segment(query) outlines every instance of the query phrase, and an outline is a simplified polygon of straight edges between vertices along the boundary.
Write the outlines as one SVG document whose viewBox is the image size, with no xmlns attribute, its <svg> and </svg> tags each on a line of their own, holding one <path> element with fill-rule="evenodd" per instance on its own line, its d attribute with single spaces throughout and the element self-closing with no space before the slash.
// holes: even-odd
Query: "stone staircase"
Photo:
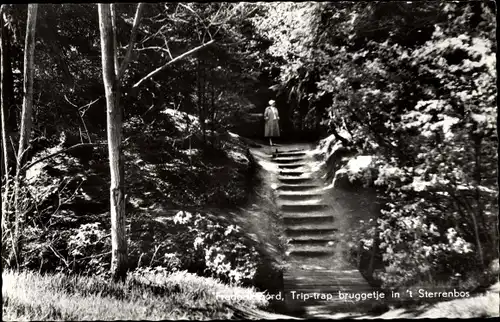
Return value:
<svg viewBox="0 0 500 322">
<path fill-rule="evenodd" d="M 311 166 L 314 162 L 312 155 L 305 150 L 299 149 L 285 149 L 285 151 L 274 150 L 271 157 L 272 162 L 276 163 L 279 169 L 276 177 L 278 184 L 275 190 L 275 195 L 289 245 L 288 254 L 288 261 L 289 267 L 284 274 L 284 292 L 287 309 L 291 312 L 295 311 L 313 317 L 318 314 L 354 311 L 359 311 L 373 306 L 373 301 L 363 301 L 347 300 L 340 297 L 339 292 L 347 292 L 352 295 L 356 293 L 373 293 L 374 289 L 367 282 L 356 268 L 344 262 L 341 255 L 335 246 L 339 242 L 336 238 L 340 227 L 336 225 L 336 215 L 334 207 L 328 197 L 329 190 L 325 189 L 325 185 L 318 172 L 313 170 Z"/>
</svg>

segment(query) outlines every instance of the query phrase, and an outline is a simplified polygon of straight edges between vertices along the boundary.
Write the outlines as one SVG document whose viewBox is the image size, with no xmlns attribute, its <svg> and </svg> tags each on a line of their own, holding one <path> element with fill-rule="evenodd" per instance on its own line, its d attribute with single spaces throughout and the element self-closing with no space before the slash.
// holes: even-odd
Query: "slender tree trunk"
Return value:
<svg viewBox="0 0 500 322">
<path fill-rule="evenodd" d="M 370 259 L 368 266 L 368 271 L 367 275 L 373 278 L 374 267 L 375 263 L 375 259 L 379 250 L 379 236 L 378 238 L 379 232 L 377 220 L 375 224 L 376 226 L 374 232 L 373 240 L 372 251 Z"/>
<path fill-rule="evenodd" d="M 101 45 L 103 76 L 107 106 L 107 133 L 109 157 L 109 162 L 111 179 L 110 186 L 110 204 L 111 224 L 112 254 L 111 271 L 114 280 L 125 280 L 127 271 L 127 247 L 125 225 L 125 208 L 123 174 L 122 137 L 122 117 L 119 105 L 119 96 L 118 81 L 116 76 L 115 61 L 116 49 L 114 45 L 114 37 L 112 17 L 110 4 L 99 4 L 98 7 L 100 32 L 101 36 Z"/>
<path fill-rule="evenodd" d="M 22 234 L 25 218 L 25 209 L 22 209 L 20 194 L 21 167 L 24 160 L 24 156 L 29 143 L 32 127 L 33 101 L 34 54 L 35 48 L 35 39 L 37 12 L 38 4 L 28 4 L 28 11 L 25 43 L 24 62 L 24 94 L 22 114 L 20 136 L 16 165 L 15 183 L 14 192 L 14 199 L 15 215 L 12 251 L 10 261 L 14 265 L 14 259 L 18 269 L 21 261 L 22 241 Z"/>
<path fill-rule="evenodd" d="M 17 127 L 17 122 L 16 107 L 13 103 L 14 99 L 14 87 L 11 57 L 10 38 L 11 36 L 9 31 L 3 18 L 3 13 L 0 17 L 1 29 L 3 45 L 2 51 L 4 52 L 2 65 L 3 71 L 3 81 L 2 98 L 5 110 L 6 124 L 6 131 L 9 132 L 15 130 Z M 2 5 L 4 7 L 4 11 L 6 5 Z"/>
<path fill-rule="evenodd" d="M 204 114 L 203 121 L 203 140 L 205 145 L 207 144 L 207 140 L 206 133 L 207 129 L 206 127 L 206 123 L 208 116 L 207 110 L 208 108 L 206 101 L 206 79 L 205 74 L 206 70 L 205 68 L 204 61 L 202 61 L 201 70 L 201 104 L 203 111 L 203 116 Z"/>
<path fill-rule="evenodd" d="M 482 246 L 480 239 L 480 233 L 478 224 L 476 216 L 477 216 L 477 213 L 475 213 L 472 207 L 468 207 L 469 213 L 471 217 L 473 223 L 476 242 L 476 248 L 477 246 L 479 260 L 481 265 L 484 265 L 484 258 Z M 466 196 L 463 198 L 467 198 Z"/>
<path fill-rule="evenodd" d="M 206 144 L 206 129 L 205 124 L 206 126 L 205 119 L 206 115 L 203 97 L 204 94 L 202 89 L 203 87 L 202 71 L 202 67 L 199 60 L 197 62 L 197 82 L 198 102 L 199 116 L 201 129 L 202 131 L 203 139 L 203 143 Z"/>
<path fill-rule="evenodd" d="M 9 207 L 9 186 L 10 188 L 9 179 L 9 158 L 7 146 L 8 146 L 6 131 L 6 115 L 5 111 L 6 105 L 6 96 L 4 90 L 4 84 L 5 80 L 4 76 L 5 72 L 4 67 L 5 47 L 5 37 L 3 23 L 3 18 L 1 18 L 3 14 L 3 10 L 5 5 L 0 6 L 0 20 L 2 23 L 0 39 L 0 55 L 1 77 L 0 81 L 1 105 L 1 127 L 2 153 L 3 167 L 2 176 L 5 175 L 5 188 L 2 200 L 1 211 L 2 209 L 2 224 L 1 226 L 3 231 L 5 232 L 7 228 L 7 223 Z"/>
<path fill-rule="evenodd" d="M 115 73 L 116 77 L 118 77 L 119 72 L 118 51 L 117 35 L 116 26 L 116 11 L 115 4 L 111 3 L 110 6 L 111 17 L 112 29 L 113 47 L 115 50 L 115 52 L 113 60 L 114 61 Z"/>
<path fill-rule="evenodd" d="M 211 96 L 210 105 L 210 112 L 212 135 L 212 145 L 215 146 L 216 144 L 216 133 L 215 114 L 215 89 L 213 84 L 211 84 L 211 88 L 210 92 Z"/>
<path fill-rule="evenodd" d="M 475 164 L 474 175 L 476 183 L 475 195 L 476 201 L 476 214 L 472 213 L 472 217 L 477 216 L 477 220 L 474 221 L 474 227 L 476 234 L 476 241 L 478 249 L 478 254 L 481 265 L 484 265 L 484 256 L 482 247 L 481 242 L 479 236 L 479 229 L 477 221 L 483 219 L 483 215 L 481 201 L 481 196 L 479 188 L 481 184 L 481 176 L 480 161 L 481 145 L 482 137 L 477 134 L 474 138 L 474 148 Z M 485 231 L 488 236 L 488 230 L 486 229 Z"/>
<path fill-rule="evenodd" d="M 478 255 L 481 265 L 483 265 L 484 261 L 482 246 L 480 240 L 480 234 L 478 225 L 476 215 L 473 208 L 469 203 L 467 199 L 469 197 L 466 195 L 454 195 L 453 191 L 449 191 L 451 195 L 454 200 L 458 210 L 463 218 L 466 218 L 467 215 L 469 215 L 473 223 L 474 235 L 478 252 Z"/>
</svg>

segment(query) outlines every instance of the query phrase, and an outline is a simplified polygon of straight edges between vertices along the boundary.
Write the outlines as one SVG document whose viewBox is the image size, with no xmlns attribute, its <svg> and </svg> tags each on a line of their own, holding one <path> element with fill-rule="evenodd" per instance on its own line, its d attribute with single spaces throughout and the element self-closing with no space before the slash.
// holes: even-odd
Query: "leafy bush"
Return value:
<svg viewBox="0 0 500 322">
<path fill-rule="evenodd" d="M 111 242 L 110 234 L 106 231 L 100 228 L 101 224 L 97 222 L 96 223 L 84 224 L 76 229 L 72 229 L 72 233 L 68 242 L 68 255 L 72 257 L 74 261 L 82 263 L 78 268 L 77 272 L 83 272 L 88 275 L 97 275 L 106 274 L 109 269 Z"/>
<path fill-rule="evenodd" d="M 165 223 L 167 227 L 168 235 L 163 235 L 161 243 L 155 243 L 155 252 L 159 255 L 155 258 L 143 253 L 138 256 L 142 259 L 139 265 L 143 267 L 148 265 L 147 260 L 151 259 L 148 266 L 159 266 L 172 271 L 188 270 L 206 276 L 211 276 L 235 284 L 251 284 L 255 274 L 260 257 L 256 250 L 244 236 L 239 227 L 209 216 L 198 213 L 194 214 L 180 210 L 172 219 Z"/>
</svg>

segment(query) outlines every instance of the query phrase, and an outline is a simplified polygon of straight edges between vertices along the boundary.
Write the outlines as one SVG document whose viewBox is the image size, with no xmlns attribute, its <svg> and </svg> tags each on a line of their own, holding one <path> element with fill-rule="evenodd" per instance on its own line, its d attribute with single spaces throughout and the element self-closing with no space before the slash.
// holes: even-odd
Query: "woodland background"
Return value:
<svg viewBox="0 0 500 322">
<path fill-rule="evenodd" d="M 272 265 L 265 243 L 248 235 L 230 214 L 251 202 L 255 192 L 254 167 L 246 149 L 250 140 L 262 137 L 262 113 L 269 99 L 276 99 L 282 122 L 283 138 L 329 139 L 325 159 L 334 164 L 340 151 L 373 157 L 369 170 L 349 174 L 351 182 L 376 189 L 382 208 L 378 220 L 360 225 L 352 253 L 376 254 L 380 264 L 369 275 L 386 289 L 424 283 L 452 285 L 466 289 L 489 286 L 497 278 L 489 267 L 498 263 L 498 229 L 496 59 L 496 7 L 493 1 L 443 2 L 159 3 L 144 4 L 129 55 L 137 4 L 118 4 L 114 6 L 117 57 L 130 59 L 121 79 L 119 108 L 123 122 L 123 170 L 125 186 L 125 222 L 129 275 L 155 271 L 183 271 L 218 278 L 225 282 L 264 288 L 280 269 Z M 26 151 L 19 159 L 25 79 L 24 75 L 28 5 L 2 5 L 2 266 L 46 272 L 109 276 L 111 253 L 106 105 L 97 4 L 39 4 L 36 16 L 33 65 L 32 128 L 27 134 Z M 13 261 L 13 240 L 23 241 Z M 147 75 L 163 65 L 161 72 Z"/>
</svg>

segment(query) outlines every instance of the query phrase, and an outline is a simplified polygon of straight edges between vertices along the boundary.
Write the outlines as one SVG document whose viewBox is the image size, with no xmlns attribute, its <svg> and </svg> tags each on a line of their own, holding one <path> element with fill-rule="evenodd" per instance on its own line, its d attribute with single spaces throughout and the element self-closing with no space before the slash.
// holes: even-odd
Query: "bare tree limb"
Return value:
<svg viewBox="0 0 500 322">
<path fill-rule="evenodd" d="M 211 19 L 209 24 L 208 27 L 210 27 L 218 17 L 222 7 L 224 6 L 221 5 L 212 19 Z"/>
<path fill-rule="evenodd" d="M 65 94 L 64 97 L 68 103 L 77 109 L 77 113 L 80 118 L 86 132 L 89 143 L 92 143 L 90 136 L 90 134 L 86 126 L 86 124 L 83 118 L 87 110 L 94 104 L 99 100 L 102 98 L 100 97 L 93 101 L 87 104 L 80 107 L 70 101 Z M 81 112 L 82 109 L 87 107 L 88 108 L 82 111 L 84 112 Z"/>
<path fill-rule="evenodd" d="M 160 72 L 164 70 L 168 66 L 177 61 L 182 59 L 199 50 L 213 43 L 214 41 L 215 40 L 210 40 L 210 41 L 206 43 L 192 49 L 176 57 L 168 62 L 162 66 L 153 71 L 144 77 L 131 87 L 136 88 L 141 85 L 144 81 L 150 78 Z"/>
<path fill-rule="evenodd" d="M 152 50 L 159 51 L 163 51 L 169 53 L 169 50 L 159 46 L 148 46 L 150 47 L 145 47 L 136 49 L 137 51 Z"/>
<path fill-rule="evenodd" d="M 30 168 L 36 164 L 46 160 L 54 157 L 58 155 L 69 151 L 78 148 L 82 147 L 91 146 L 105 145 L 108 143 L 80 143 L 59 151 L 37 160 L 33 162 L 22 167 L 21 170 L 26 170 Z"/>
<path fill-rule="evenodd" d="M 141 18 L 141 12 L 144 7 L 144 3 L 139 3 L 137 6 L 130 38 L 128 46 L 127 51 L 118 72 L 117 73 L 117 81 L 121 81 L 120 80 L 124 73 L 129 63 L 131 58 L 131 54 L 134 46 L 135 40 L 137 34 L 138 28 Z"/>
<path fill-rule="evenodd" d="M 63 261 L 66 267 L 69 268 L 69 264 L 67 260 L 56 250 L 53 248 L 51 244 L 46 245 L 48 246 L 51 251 L 52 249 L 52 251 L 59 259 Z"/>
<path fill-rule="evenodd" d="M 80 107 L 79 107 L 74 103 L 70 101 L 68 97 L 64 93 L 64 97 L 67 102 L 71 105 L 79 110 L 84 107 L 91 105 L 98 101 L 101 97 L 87 104 L 83 105 Z"/>
<path fill-rule="evenodd" d="M 173 59 L 173 57 L 169 48 L 168 43 L 168 39 L 167 41 L 166 37 L 164 37 L 165 47 L 166 45 L 166 50 L 171 60 Z"/>
<path fill-rule="evenodd" d="M 167 28 L 168 26 L 168 24 L 166 24 L 162 26 L 153 34 L 148 35 L 148 36 L 139 43 L 144 44 L 153 38 L 159 35 L 162 31 L 162 30 Z M 128 45 L 124 47 L 124 48 L 128 48 Z M 146 31 L 143 32 L 147 33 Z"/>
<path fill-rule="evenodd" d="M 214 39 L 213 38 L 209 30 L 209 26 L 207 26 L 203 20 L 203 18 L 199 15 L 190 7 L 184 4 L 180 3 L 179 5 L 185 8 L 191 12 L 198 18 L 200 22 L 203 26 L 205 30 L 203 37 L 202 36 L 201 42 L 204 43 L 206 34 L 208 33 L 210 37 L 210 39 Z"/>
<path fill-rule="evenodd" d="M 187 9 L 191 12 L 198 18 L 205 28 L 207 27 L 204 23 L 202 18 L 190 7 L 182 3 L 179 3 L 179 5 Z"/>
<path fill-rule="evenodd" d="M 9 139 L 13 150 L 14 156 L 14 160 L 17 160 L 18 156 L 17 154 L 15 145 L 12 139 L 12 136 L 9 136 Z"/>
</svg>

